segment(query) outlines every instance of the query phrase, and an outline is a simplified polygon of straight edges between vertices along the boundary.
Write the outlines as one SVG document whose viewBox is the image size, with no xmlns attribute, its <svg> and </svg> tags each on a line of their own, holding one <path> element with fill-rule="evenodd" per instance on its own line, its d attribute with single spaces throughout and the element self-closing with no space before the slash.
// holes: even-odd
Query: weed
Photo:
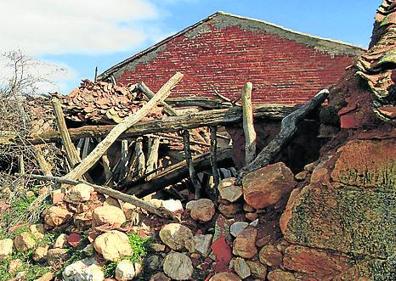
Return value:
<svg viewBox="0 0 396 281">
<path fill-rule="evenodd" d="M 134 233 L 132 233 L 128 235 L 129 240 L 133 253 L 130 259 L 133 262 L 137 262 L 141 261 L 143 257 L 147 255 L 148 248 L 150 243 L 151 243 L 151 238 L 143 238 L 138 235 Z"/>
<path fill-rule="evenodd" d="M 117 264 L 116 262 L 111 262 L 107 263 L 104 267 L 104 273 L 106 278 L 110 278 L 114 276 L 115 272 L 115 271 Z"/>
</svg>

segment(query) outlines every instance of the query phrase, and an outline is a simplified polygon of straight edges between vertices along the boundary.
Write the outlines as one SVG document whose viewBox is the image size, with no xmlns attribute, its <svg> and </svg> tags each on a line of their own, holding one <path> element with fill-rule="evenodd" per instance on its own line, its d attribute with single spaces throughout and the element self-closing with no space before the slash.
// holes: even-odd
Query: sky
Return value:
<svg viewBox="0 0 396 281">
<path fill-rule="evenodd" d="M 330 1 L 296 0 L 126 0 L 0 0 L 0 53 L 16 50 L 20 50 L 26 55 L 41 62 L 35 65 L 34 75 L 42 76 L 55 82 L 50 85 L 40 85 L 43 91 L 58 91 L 64 94 L 77 87 L 82 79 L 93 79 L 96 66 L 100 73 L 117 63 L 169 36 L 203 19 L 217 11 L 221 11 L 271 22 L 293 30 L 342 41 L 366 48 L 370 40 L 375 11 L 382 0 L 334 0 Z M 0 82 L 6 80 L 11 73 L 6 60 L 0 58 Z"/>
</svg>

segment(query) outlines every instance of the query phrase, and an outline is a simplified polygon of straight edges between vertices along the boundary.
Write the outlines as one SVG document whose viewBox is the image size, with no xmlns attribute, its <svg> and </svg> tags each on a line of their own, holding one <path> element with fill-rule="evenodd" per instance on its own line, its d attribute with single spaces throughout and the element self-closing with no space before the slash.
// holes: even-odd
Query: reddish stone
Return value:
<svg viewBox="0 0 396 281">
<path fill-rule="evenodd" d="M 341 128 L 344 129 L 348 129 L 359 128 L 362 126 L 362 122 L 357 118 L 356 113 L 352 112 L 341 116 L 340 119 Z"/>
<path fill-rule="evenodd" d="M 241 280 L 236 274 L 229 272 L 220 272 L 222 273 L 218 273 L 209 279 L 209 281 L 241 281 Z"/>
<path fill-rule="evenodd" d="M 225 238 L 226 237 L 222 235 L 222 236 L 212 243 L 211 248 L 216 258 L 216 262 L 215 271 L 218 272 L 224 271 L 228 269 L 228 266 L 232 258 L 232 255 L 231 248 L 228 244 Z"/>
<path fill-rule="evenodd" d="M 73 247 L 75 248 L 76 247 L 80 244 L 81 240 L 81 235 L 77 233 L 70 233 L 72 234 L 68 235 L 67 240 L 68 244 Z"/>
<path fill-rule="evenodd" d="M 220 204 L 218 208 L 221 214 L 225 216 L 227 218 L 233 218 L 236 214 L 242 210 L 242 208 L 240 204 L 236 203 L 233 203 L 229 204 Z"/>
<path fill-rule="evenodd" d="M 278 270 L 272 271 L 268 274 L 267 279 L 270 281 L 296 281 L 298 280 L 294 277 L 293 273 L 277 269 Z"/>
<path fill-rule="evenodd" d="M 269 266 L 275 268 L 279 267 L 282 263 L 283 256 L 281 252 L 273 245 L 266 245 L 260 250 L 259 254 L 259 258 L 260 262 Z"/>
<path fill-rule="evenodd" d="M 285 196 L 289 194 L 295 186 L 296 182 L 293 173 L 284 163 L 280 162 L 265 167 L 250 173 L 243 178 L 243 192 L 246 203 L 256 209 L 262 209 L 274 205 L 278 202 Z"/>
<path fill-rule="evenodd" d="M 247 259 L 254 257 L 257 253 L 256 243 L 257 233 L 257 229 L 256 229 L 252 227 L 248 227 L 239 234 L 238 235 L 234 241 L 233 246 L 233 254 L 244 258 L 249 258 Z"/>
<path fill-rule="evenodd" d="M 299 188 L 293 190 L 290 196 L 287 204 L 285 209 L 280 218 L 279 223 L 281 231 L 283 234 L 284 236 L 287 229 L 287 225 L 291 218 L 293 213 L 293 208 L 295 204 L 295 202 L 299 196 L 301 189 Z"/>
<path fill-rule="evenodd" d="M 338 150 L 339 156 L 336 161 L 334 169 L 331 174 L 332 180 L 338 182 L 348 185 L 363 187 L 388 189 L 389 190 L 395 190 L 394 185 L 396 166 L 396 140 L 384 140 L 380 141 L 366 140 L 356 140 L 347 143 Z"/>
<path fill-rule="evenodd" d="M 328 280 L 332 280 L 332 278 L 343 272 L 347 270 L 351 267 L 352 261 L 348 258 L 344 256 L 338 255 L 333 254 L 325 251 L 301 246 L 293 246 L 295 245 L 287 247 L 283 261 L 285 268 L 294 271 L 304 273 L 311 277 L 318 278 L 323 281 Z"/>
</svg>

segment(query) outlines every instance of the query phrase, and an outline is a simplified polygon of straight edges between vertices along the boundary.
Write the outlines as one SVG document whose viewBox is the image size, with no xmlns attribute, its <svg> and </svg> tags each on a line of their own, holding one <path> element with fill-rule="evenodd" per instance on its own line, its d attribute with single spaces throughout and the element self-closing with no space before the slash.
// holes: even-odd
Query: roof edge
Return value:
<svg viewBox="0 0 396 281">
<path fill-rule="evenodd" d="M 170 41 L 175 38 L 186 33 L 191 30 L 212 19 L 220 15 L 227 16 L 243 20 L 251 21 L 263 24 L 287 32 L 309 38 L 332 43 L 340 45 L 358 50 L 365 51 L 365 48 L 348 43 L 340 41 L 313 35 L 306 33 L 295 31 L 291 29 L 275 24 L 266 21 L 248 17 L 233 14 L 222 11 L 218 11 L 201 20 L 194 24 L 189 26 L 174 34 L 156 43 L 150 47 L 145 49 L 126 59 L 116 64 L 108 69 L 102 73 L 96 78 L 99 80 L 103 80 L 108 78 L 115 72 L 130 62 L 156 49 Z"/>
</svg>

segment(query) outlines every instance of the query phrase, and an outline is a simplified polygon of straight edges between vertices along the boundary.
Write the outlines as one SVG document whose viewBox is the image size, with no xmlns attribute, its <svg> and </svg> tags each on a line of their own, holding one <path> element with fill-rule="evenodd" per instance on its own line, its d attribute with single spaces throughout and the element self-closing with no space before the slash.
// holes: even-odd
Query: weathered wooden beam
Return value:
<svg viewBox="0 0 396 281">
<path fill-rule="evenodd" d="M 188 96 L 190 97 L 176 98 L 167 98 L 166 101 L 169 105 L 179 107 L 186 107 L 195 106 L 207 109 L 215 109 L 228 108 L 232 106 L 232 104 L 228 103 L 224 103 L 224 101 L 220 99 L 207 98 Z"/>
<path fill-rule="evenodd" d="M 256 155 L 256 134 L 254 126 L 253 114 L 252 95 L 252 91 L 253 87 L 252 83 L 249 82 L 244 85 L 241 97 L 242 97 L 243 117 L 243 126 L 245 138 L 245 165 L 247 165 L 255 159 Z"/>
<path fill-rule="evenodd" d="M 121 134 L 120 138 L 127 138 L 162 132 L 177 132 L 181 130 L 197 128 L 207 126 L 218 126 L 236 123 L 242 121 L 242 107 L 235 106 L 231 108 L 210 110 L 178 116 L 170 117 L 165 117 L 161 120 L 147 121 L 139 122 Z M 293 111 L 297 107 L 272 105 L 258 107 L 254 111 L 254 118 L 266 118 L 272 120 L 280 120 Z M 104 137 L 115 127 L 111 125 L 101 125 L 97 126 L 85 126 L 68 130 L 72 139 L 77 139 L 85 137 Z M 58 132 L 49 132 L 28 138 L 28 141 L 33 144 L 56 142 L 61 138 Z"/>
<path fill-rule="evenodd" d="M 156 95 L 150 89 L 144 82 L 141 82 L 137 84 L 137 88 L 149 99 L 153 98 Z M 161 101 L 160 104 L 164 106 L 164 111 L 171 116 L 177 116 L 178 114 L 171 106 L 164 101 Z"/>
<path fill-rule="evenodd" d="M 162 171 L 157 174 L 149 181 L 140 185 L 136 185 L 126 186 L 124 191 L 129 194 L 133 194 L 139 197 L 142 197 L 147 195 L 158 191 L 170 185 L 172 185 L 189 176 L 189 170 L 185 160 L 175 164 L 168 167 Z M 211 169 L 210 153 L 206 153 L 193 157 L 192 158 L 192 163 L 196 172 L 200 172 L 206 170 Z M 219 166 L 229 167 L 233 165 L 232 156 L 232 148 L 227 148 L 225 149 L 219 149 L 217 155 L 217 162 Z"/>
<path fill-rule="evenodd" d="M 183 133 L 184 153 L 186 163 L 188 167 L 190 179 L 194 187 L 195 195 L 195 199 L 199 199 L 200 197 L 201 189 L 201 185 L 197 177 L 192 160 L 192 158 L 190 146 L 190 135 L 188 130 L 184 130 Z"/>
<path fill-rule="evenodd" d="M 77 164 L 81 162 L 81 160 L 73 143 L 69 134 L 67 126 L 65 120 L 62 108 L 61 109 L 61 104 L 58 98 L 54 97 L 52 100 L 54 111 L 56 117 L 56 121 L 60 135 L 61 135 L 62 141 L 66 151 L 68 162 L 69 160 L 70 166 L 74 168 Z"/>
<path fill-rule="evenodd" d="M 160 138 L 158 137 L 150 137 L 149 140 L 148 155 L 146 165 L 146 169 L 145 173 L 151 174 L 147 177 L 148 180 L 152 178 L 155 174 L 151 172 L 157 169 L 158 165 L 158 158 L 159 152 Z"/>
<path fill-rule="evenodd" d="M 124 121 L 115 126 L 110 132 L 95 148 L 81 163 L 65 176 L 66 178 L 73 179 L 77 179 L 82 177 L 101 157 L 119 137 L 123 133 L 143 118 L 162 100 L 167 97 L 178 82 L 180 82 L 183 76 L 181 73 L 176 73 L 170 80 L 163 85 L 156 95 L 137 112 L 135 114 L 131 115 L 124 119 Z"/>
<path fill-rule="evenodd" d="M 213 126 L 210 129 L 211 144 L 210 153 L 210 159 L 212 170 L 212 174 L 214 181 L 214 195 L 217 195 L 217 189 L 220 179 L 218 171 L 217 160 L 217 127 Z"/>
<path fill-rule="evenodd" d="M 71 180 L 63 177 L 45 176 L 29 174 L 23 176 L 39 180 L 51 181 L 61 183 L 72 185 L 76 185 L 82 183 L 92 186 L 94 190 L 102 194 L 104 194 L 119 200 L 129 203 L 150 213 L 156 215 L 160 217 L 171 218 L 176 218 L 173 214 L 167 210 L 162 208 L 158 208 L 149 203 L 138 198 L 118 191 L 111 188 L 90 183 L 85 181 L 79 180 L 80 181 L 75 180 Z"/>
<path fill-rule="evenodd" d="M 240 183 L 243 176 L 252 171 L 256 170 L 265 166 L 269 164 L 290 141 L 296 133 L 298 128 L 297 125 L 301 121 L 311 112 L 323 103 L 327 97 L 329 93 L 328 89 L 324 89 L 317 94 L 306 104 L 290 114 L 283 119 L 281 123 L 281 129 L 279 133 L 270 142 L 257 156 L 255 160 L 240 170 L 238 177 L 238 182 Z"/>
</svg>

